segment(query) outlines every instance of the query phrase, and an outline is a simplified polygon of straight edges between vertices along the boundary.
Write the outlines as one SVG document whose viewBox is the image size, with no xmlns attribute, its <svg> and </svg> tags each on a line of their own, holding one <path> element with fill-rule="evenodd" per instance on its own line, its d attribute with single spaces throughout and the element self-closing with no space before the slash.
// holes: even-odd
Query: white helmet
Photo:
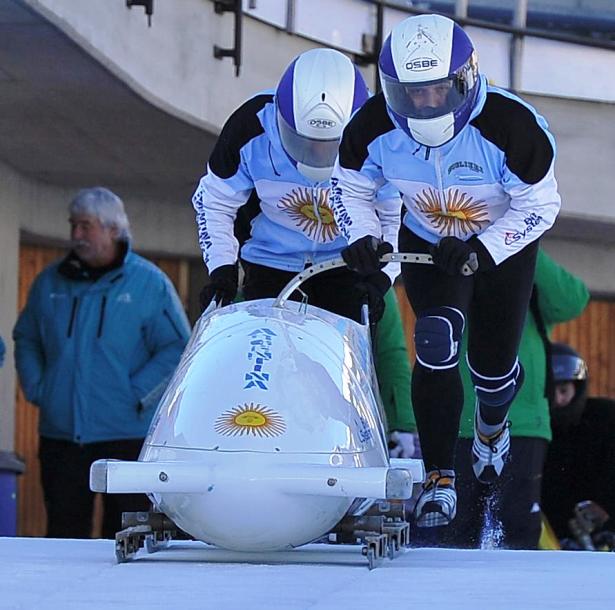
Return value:
<svg viewBox="0 0 615 610">
<path fill-rule="evenodd" d="M 461 27 L 447 17 L 429 14 L 410 17 L 398 24 L 386 39 L 379 57 L 379 66 L 381 83 L 386 102 L 398 125 L 416 141 L 427 146 L 437 147 L 451 140 L 468 123 L 479 87 L 478 63 L 473 43 Z"/>
<path fill-rule="evenodd" d="M 320 182 L 330 178 L 343 130 L 353 112 L 365 102 L 369 94 L 362 75 L 348 58 L 340 52 L 330 49 L 313 49 L 298 56 L 284 72 L 276 91 L 277 123 L 282 144 L 286 152 L 301 173 L 309 179 Z"/>
</svg>

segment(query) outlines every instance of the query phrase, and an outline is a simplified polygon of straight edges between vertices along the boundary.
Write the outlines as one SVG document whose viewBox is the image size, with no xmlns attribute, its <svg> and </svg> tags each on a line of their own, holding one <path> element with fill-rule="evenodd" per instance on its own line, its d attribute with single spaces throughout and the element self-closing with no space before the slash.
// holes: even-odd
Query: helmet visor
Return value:
<svg viewBox="0 0 615 610">
<path fill-rule="evenodd" d="M 585 380 L 587 377 L 587 366 L 584 360 L 578 356 L 570 354 L 552 354 L 551 364 L 554 382 Z"/>
<path fill-rule="evenodd" d="M 463 105 L 470 93 L 465 80 L 456 74 L 436 81 L 416 83 L 401 82 L 381 72 L 381 80 L 383 92 L 388 106 L 396 113 L 404 117 L 414 119 L 430 119 L 439 117 L 452 112 Z"/>
<path fill-rule="evenodd" d="M 337 154 L 340 140 L 339 138 L 327 139 L 314 139 L 300 134 L 288 124 L 278 111 L 277 118 L 278 127 L 282 144 L 288 155 L 296 162 L 309 166 L 319 168 L 324 168 L 333 167 Z"/>
</svg>

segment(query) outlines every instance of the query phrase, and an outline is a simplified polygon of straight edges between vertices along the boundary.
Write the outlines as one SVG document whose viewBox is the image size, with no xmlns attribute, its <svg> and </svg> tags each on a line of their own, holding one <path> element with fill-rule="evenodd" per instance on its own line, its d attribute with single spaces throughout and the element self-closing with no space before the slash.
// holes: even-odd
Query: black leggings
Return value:
<svg viewBox="0 0 615 610">
<path fill-rule="evenodd" d="M 92 443 L 81 445 L 72 442 L 41 437 L 39 448 L 42 484 L 47 515 L 47 538 L 91 538 L 93 519 L 94 493 L 89 488 L 89 472 L 91 463 L 98 459 L 111 459 L 134 460 L 138 458 L 144 439 L 132 439 Z M 102 538 L 114 538 L 116 533 L 121 529 L 121 512 L 149 510 L 150 503 L 146 495 L 136 494 L 103 494 L 103 511 Z"/>
<path fill-rule="evenodd" d="M 500 377 L 510 372 L 516 360 L 532 288 L 538 244 L 534 241 L 490 271 L 478 273 L 472 276 L 449 275 L 432 265 L 402 264 L 402 276 L 407 296 L 417 318 L 428 309 L 444 306 L 453 307 L 461 311 L 466 320 L 466 332 L 468 336 L 468 357 L 472 368 L 485 377 Z M 463 399 L 463 389 L 458 367 L 447 369 L 431 369 L 416 362 L 413 370 L 412 387 L 412 400 L 426 468 L 452 469 Z M 399 250 L 405 252 L 429 253 L 429 244 L 402 225 L 399 236 Z"/>
<path fill-rule="evenodd" d="M 365 300 L 365 293 L 355 287 L 360 280 L 358 275 L 346 268 L 338 268 L 323 272 L 308 280 L 298 289 L 307 295 L 309 304 L 316 306 L 361 323 L 361 307 Z M 284 287 L 297 273 L 277 269 L 252 263 L 242 259 L 241 263 L 245 273 L 243 288 L 243 293 L 246 300 L 251 300 L 277 297 Z M 296 291 L 291 295 L 290 300 L 301 300 L 302 296 L 300 292 Z"/>
</svg>

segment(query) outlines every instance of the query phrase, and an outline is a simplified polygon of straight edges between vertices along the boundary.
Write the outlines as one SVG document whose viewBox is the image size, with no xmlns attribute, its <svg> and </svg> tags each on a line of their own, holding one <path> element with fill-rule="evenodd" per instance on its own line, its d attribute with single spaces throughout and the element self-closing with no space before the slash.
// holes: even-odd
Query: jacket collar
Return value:
<svg viewBox="0 0 615 610">
<path fill-rule="evenodd" d="M 72 249 L 58 267 L 58 272 L 66 278 L 77 281 L 86 281 L 95 282 L 104 275 L 114 270 L 119 269 L 124 265 L 126 258 L 130 250 L 130 244 L 126 241 L 118 241 L 119 250 L 118 255 L 112 263 L 103 267 L 92 267 L 78 257 Z"/>
</svg>

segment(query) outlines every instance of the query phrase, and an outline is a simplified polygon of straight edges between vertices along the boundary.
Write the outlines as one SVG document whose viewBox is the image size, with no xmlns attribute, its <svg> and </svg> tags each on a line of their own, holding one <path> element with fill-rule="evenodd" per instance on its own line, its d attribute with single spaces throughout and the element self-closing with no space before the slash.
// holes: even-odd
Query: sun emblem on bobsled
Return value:
<svg viewBox="0 0 615 610">
<path fill-rule="evenodd" d="M 277 413 L 273 410 L 257 403 L 251 402 L 228 410 L 221 414 L 216 420 L 214 427 L 217 433 L 226 436 L 239 436 L 248 435 L 263 437 L 270 437 L 279 436 L 285 432 L 286 426 L 281 415 Z"/>
</svg>

